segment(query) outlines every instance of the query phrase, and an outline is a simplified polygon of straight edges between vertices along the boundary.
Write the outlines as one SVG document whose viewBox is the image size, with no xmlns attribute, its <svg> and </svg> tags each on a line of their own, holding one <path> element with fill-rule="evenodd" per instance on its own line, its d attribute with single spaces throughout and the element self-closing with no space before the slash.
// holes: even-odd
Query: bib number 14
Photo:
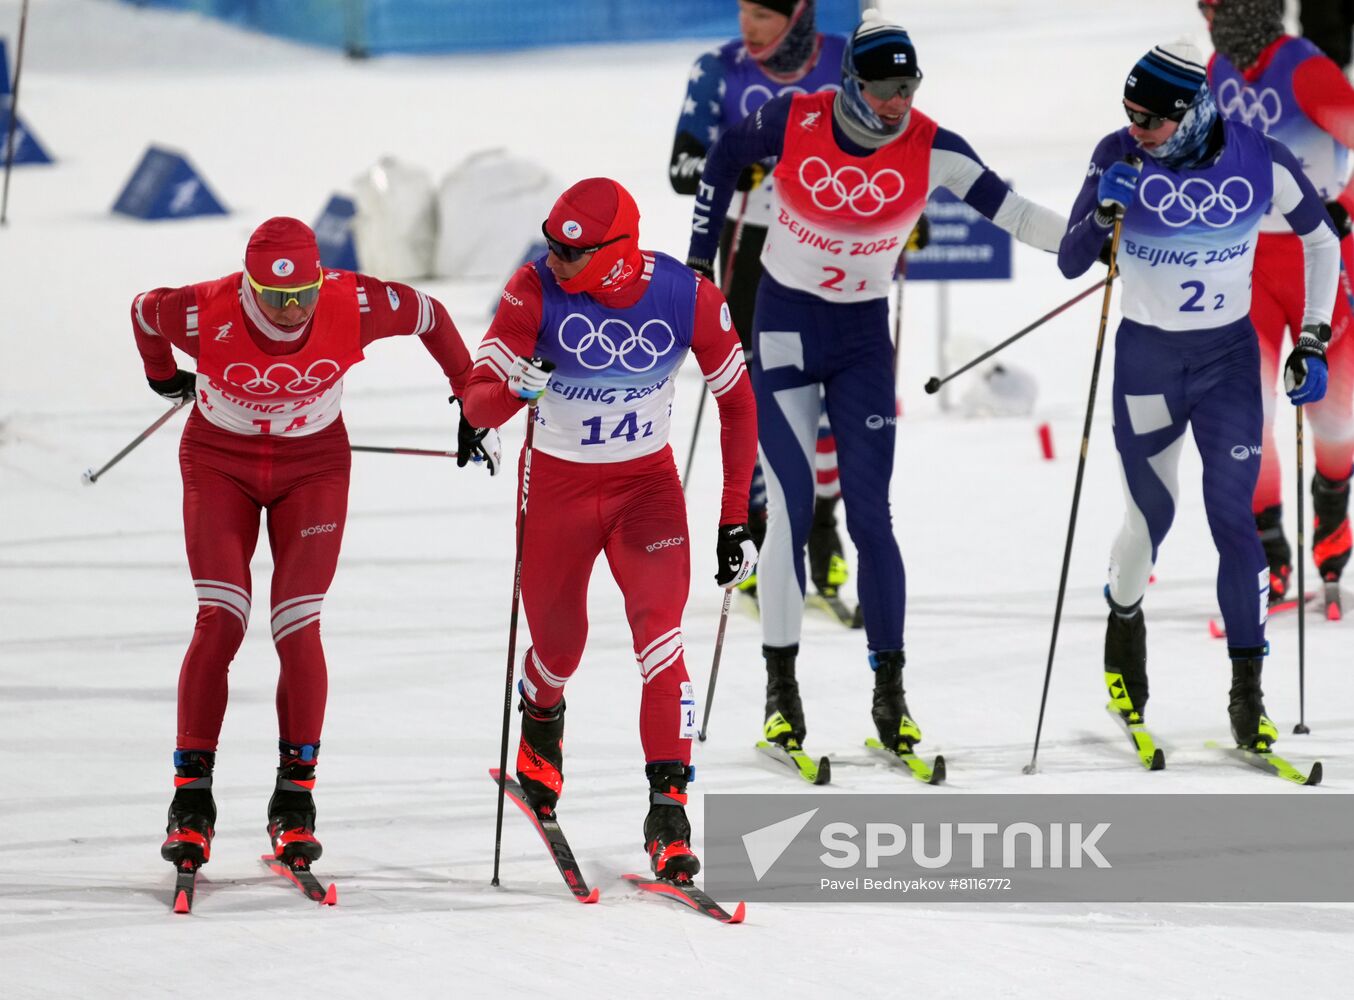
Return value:
<svg viewBox="0 0 1354 1000">
<path fill-rule="evenodd" d="M 580 440 L 580 445 L 605 445 L 608 441 L 618 439 L 634 443 L 638 438 L 653 436 L 653 421 L 647 421 L 640 425 L 635 412 L 627 412 L 619 418 L 608 434 L 604 434 L 603 419 L 600 415 L 582 420 L 582 426 L 587 429 L 588 435 Z"/>
</svg>

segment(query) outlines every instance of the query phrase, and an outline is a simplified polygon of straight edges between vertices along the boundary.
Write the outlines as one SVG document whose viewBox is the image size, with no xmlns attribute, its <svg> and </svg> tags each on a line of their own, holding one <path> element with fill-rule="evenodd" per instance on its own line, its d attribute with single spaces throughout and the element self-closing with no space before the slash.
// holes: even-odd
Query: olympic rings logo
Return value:
<svg viewBox="0 0 1354 1000">
<path fill-rule="evenodd" d="M 617 362 L 628 371 L 638 373 L 650 371 L 676 344 L 676 337 L 671 327 L 661 319 L 649 319 L 636 330 L 623 320 L 609 317 L 595 327 L 589 317 L 579 313 L 570 313 L 560 324 L 557 335 L 561 346 L 576 357 L 584 368 L 593 371 L 605 370 Z M 665 334 L 668 342 L 661 344 Z M 577 336 L 571 344 L 570 336 Z"/>
<path fill-rule="evenodd" d="M 862 168 L 852 165 L 844 165 L 834 172 L 824 159 L 814 156 L 805 159 L 799 167 L 798 178 L 818 207 L 826 211 L 835 211 L 847 206 L 858 215 L 868 217 L 878 214 L 885 205 L 898 199 L 904 191 L 904 179 L 897 170 L 885 167 L 870 177 Z"/>
<path fill-rule="evenodd" d="M 315 392 L 341 372 L 340 366 L 334 360 L 322 359 L 311 363 L 303 374 L 290 364 L 276 363 L 261 372 L 251 363 L 234 362 L 225 369 L 224 378 L 245 391 L 258 396 L 268 396 L 283 392 L 293 395 L 305 395 Z"/>
<path fill-rule="evenodd" d="M 1143 180 L 1138 186 L 1138 199 L 1144 207 L 1153 212 L 1169 227 L 1182 228 L 1197 219 L 1209 227 L 1219 229 L 1232 225 L 1242 213 L 1249 209 L 1254 201 L 1253 187 L 1246 178 L 1239 176 L 1228 177 L 1216 188 L 1206 179 L 1194 177 L 1185 180 L 1178 188 L 1170 178 L 1162 174 L 1152 174 Z M 1153 192 L 1158 192 L 1154 202 L 1150 196 Z"/>
<path fill-rule="evenodd" d="M 810 93 L 798 85 L 786 85 L 773 92 L 770 88 L 761 84 L 751 84 L 741 95 L 739 105 L 742 118 L 746 117 L 774 98 L 789 95 L 802 95 Z M 838 85 L 833 83 L 821 85 L 815 92 L 820 92 L 829 90 L 835 91 L 840 89 Z"/>
<path fill-rule="evenodd" d="M 1258 92 L 1234 79 L 1226 79 L 1218 89 L 1217 102 L 1224 117 L 1240 121 L 1249 126 L 1257 126 L 1263 132 L 1268 132 L 1269 128 L 1280 120 L 1282 113 L 1282 103 L 1276 91 L 1268 87 Z"/>
</svg>

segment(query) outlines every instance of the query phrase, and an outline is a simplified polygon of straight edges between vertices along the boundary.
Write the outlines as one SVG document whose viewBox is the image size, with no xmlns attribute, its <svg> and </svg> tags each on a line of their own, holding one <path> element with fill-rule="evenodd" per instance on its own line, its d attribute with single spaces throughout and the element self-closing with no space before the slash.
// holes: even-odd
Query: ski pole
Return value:
<svg viewBox="0 0 1354 1000">
<path fill-rule="evenodd" d="M 452 451 L 412 448 L 351 445 L 350 450 L 354 452 L 403 455 L 450 458 L 454 459 L 458 457 L 458 452 Z"/>
<path fill-rule="evenodd" d="M 1024 774 L 1034 774 L 1050 684 L 1074 538 L 1077 516 L 1087 457 L 1095 403 L 1113 286 L 1112 278 L 1116 273 L 1117 253 L 1122 232 L 1123 208 L 1116 210 L 1113 227 L 1109 263 L 1109 273 L 1103 282 L 1104 292 L 1080 450 L 1063 559 L 1061 569 L 1047 663 L 1031 760 L 1023 769 Z M 1130 158 L 1129 163 L 1138 163 L 1137 158 Z"/>
<path fill-rule="evenodd" d="M 518 618 L 520 601 L 525 527 L 526 523 L 530 470 L 533 451 L 537 400 L 527 400 L 528 423 L 524 447 L 522 481 L 516 536 L 514 581 L 510 620 L 499 771 L 493 875 L 490 884 L 498 887 L 506 780 L 507 751 L 510 725 Z M 555 367 L 552 362 L 533 359 L 534 363 L 547 372 Z"/>
<path fill-rule="evenodd" d="M 730 290 L 734 265 L 742 233 L 749 192 L 745 191 L 742 195 L 738 214 L 731 238 L 722 278 L 721 290 L 727 296 Z M 681 482 L 681 487 L 684 494 L 690 480 L 700 426 L 708 394 L 708 388 L 702 380 L 702 390 L 695 417 L 691 442 Z"/>
<path fill-rule="evenodd" d="M 29 5 L 28 0 L 23 0 L 17 48 L 14 80 L 9 105 L 9 120 L 6 141 L 5 171 L 3 189 L 3 196 L 0 200 L 0 225 L 7 225 L 7 209 L 11 174 L 13 165 L 15 138 L 18 131 L 19 92 L 25 47 L 26 29 Z"/>
<path fill-rule="evenodd" d="M 1116 274 L 1112 260 L 1109 274 L 1104 278 L 1033 322 L 998 344 L 942 378 L 932 376 L 923 387 L 928 394 L 935 394 L 942 386 L 1000 352 L 1008 346 L 1062 313 L 1103 286 L 1108 300 L 1109 286 Z"/>
<path fill-rule="evenodd" d="M 1304 444 L 1304 429 L 1303 406 L 1296 406 L 1296 441 L 1297 453 L 1296 464 L 1298 485 L 1297 496 L 1297 554 L 1297 589 L 1299 693 L 1300 722 L 1294 727 L 1293 734 L 1310 734 L 1310 729 L 1305 722 L 1305 610 L 1306 604 L 1305 577 Z"/>
<path fill-rule="evenodd" d="M 109 470 L 163 425 L 190 400 L 182 399 L 173 404 L 169 409 L 96 471 L 87 468 L 82 475 L 82 482 L 86 485 L 91 485 L 95 483 Z"/>
<path fill-rule="evenodd" d="M 726 588 L 723 600 L 719 624 L 714 651 L 709 685 L 702 723 L 698 733 L 699 742 L 706 742 L 709 722 L 722 651 L 722 647 L 729 613 L 733 588 Z"/>
</svg>

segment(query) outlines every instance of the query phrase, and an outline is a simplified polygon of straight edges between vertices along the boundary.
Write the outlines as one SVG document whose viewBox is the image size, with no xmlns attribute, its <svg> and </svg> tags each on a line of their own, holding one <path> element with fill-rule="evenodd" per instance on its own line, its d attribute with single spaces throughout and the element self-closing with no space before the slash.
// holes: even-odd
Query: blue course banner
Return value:
<svg viewBox="0 0 1354 1000">
<path fill-rule="evenodd" d="M 113 206 L 113 212 L 145 220 L 179 219 L 203 215 L 227 214 L 227 211 L 183 154 L 152 146 L 146 152 Z"/>
<path fill-rule="evenodd" d="M 15 125 L 15 130 L 13 138 L 13 165 L 51 163 L 52 159 L 33 133 L 26 127 L 22 118 L 17 118 Z M 11 98 L 6 94 L 0 94 L 0 165 L 4 164 L 8 156 L 8 148 L 11 117 Z"/>
<path fill-rule="evenodd" d="M 907 254 L 907 281 L 984 280 L 1006 280 L 1012 278 L 1012 238 L 970 206 L 939 187 L 930 195 L 925 211 L 931 225 L 930 242 L 926 249 Z"/>
<path fill-rule="evenodd" d="M 313 227 L 319 248 L 322 267 L 353 271 L 359 269 L 352 226 L 356 210 L 355 202 L 351 198 L 335 193 L 330 198 Z"/>
</svg>

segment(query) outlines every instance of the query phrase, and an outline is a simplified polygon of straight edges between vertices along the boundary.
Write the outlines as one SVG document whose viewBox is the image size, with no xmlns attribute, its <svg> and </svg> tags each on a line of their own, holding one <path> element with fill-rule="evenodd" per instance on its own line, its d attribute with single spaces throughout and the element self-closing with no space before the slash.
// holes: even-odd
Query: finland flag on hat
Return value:
<svg viewBox="0 0 1354 1000">
<path fill-rule="evenodd" d="M 865 80 L 877 80 L 901 77 L 918 77 L 922 75 L 917 63 L 916 50 L 906 30 L 894 23 L 889 22 L 876 9 L 865 10 L 860 24 L 852 35 L 846 57 L 853 75 Z"/>
</svg>

